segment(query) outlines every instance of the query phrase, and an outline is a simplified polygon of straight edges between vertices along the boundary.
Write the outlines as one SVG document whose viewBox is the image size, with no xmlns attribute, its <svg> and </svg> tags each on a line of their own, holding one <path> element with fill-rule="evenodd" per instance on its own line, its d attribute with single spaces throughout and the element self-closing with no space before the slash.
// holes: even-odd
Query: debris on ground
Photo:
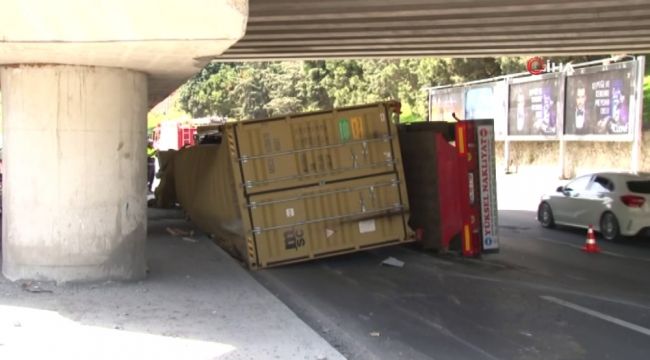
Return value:
<svg viewBox="0 0 650 360">
<path fill-rule="evenodd" d="M 460 301 L 456 296 L 452 295 L 448 295 L 448 299 L 452 302 L 457 305 L 461 305 L 461 303 Z"/>
<path fill-rule="evenodd" d="M 189 237 L 184 237 L 181 239 L 187 242 L 193 243 L 197 243 L 198 241 L 199 240 Z"/>
<path fill-rule="evenodd" d="M 193 230 L 183 230 L 178 228 L 168 227 L 167 226 L 166 230 L 170 235 L 175 236 L 182 236 L 180 237 L 187 236 L 191 237 L 195 234 Z"/>
<path fill-rule="evenodd" d="M 403 267 L 405 263 L 393 257 L 387 257 L 381 264 L 383 265 L 401 268 Z"/>
<path fill-rule="evenodd" d="M 51 290 L 42 288 L 38 283 L 33 282 L 29 281 L 29 282 L 22 283 L 21 288 L 25 291 L 33 293 L 53 293 L 53 291 Z"/>
<path fill-rule="evenodd" d="M 380 336 L 380 332 L 371 332 L 370 335 L 372 337 L 378 337 Z"/>
</svg>

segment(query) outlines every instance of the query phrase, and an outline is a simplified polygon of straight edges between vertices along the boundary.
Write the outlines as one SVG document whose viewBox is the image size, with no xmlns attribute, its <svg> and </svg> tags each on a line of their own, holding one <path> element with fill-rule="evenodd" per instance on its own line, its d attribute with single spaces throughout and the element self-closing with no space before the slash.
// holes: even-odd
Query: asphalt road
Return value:
<svg viewBox="0 0 650 360">
<path fill-rule="evenodd" d="M 423 252 L 411 246 L 395 247 L 255 272 L 254 276 L 349 359 L 650 359 L 650 239 L 636 239 L 618 243 L 598 242 L 604 252 L 600 254 L 589 254 L 579 251 L 585 240 L 585 232 L 566 229 L 543 229 L 535 222 L 533 213 L 524 211 L 500 211 L 501 252 L 474 260 Z M 381 261 L 390 256 L 406 262 L 403 268 L 380 266 Z"/>
</svg>

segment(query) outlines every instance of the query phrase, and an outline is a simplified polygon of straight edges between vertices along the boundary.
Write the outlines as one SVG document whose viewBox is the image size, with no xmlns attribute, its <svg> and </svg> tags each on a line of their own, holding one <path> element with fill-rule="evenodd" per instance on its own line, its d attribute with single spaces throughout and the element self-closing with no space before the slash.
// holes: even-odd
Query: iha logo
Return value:
<svg viewBox="0 0 650 360">
<path fill-rule="evenodd" d="M 568 74 L 568 75 L 572 75 L 574 71 L 573 67 L 570 62 L 566 64 L 560 63 L 558 64 L 549 60 L 544 61 L 541 57 L 537 56 L 531 58 L 527 60 L 526 67 L 528 72 L 533 75 L 540 75 L 545 73 L 564 72 Z"/>
</svg>

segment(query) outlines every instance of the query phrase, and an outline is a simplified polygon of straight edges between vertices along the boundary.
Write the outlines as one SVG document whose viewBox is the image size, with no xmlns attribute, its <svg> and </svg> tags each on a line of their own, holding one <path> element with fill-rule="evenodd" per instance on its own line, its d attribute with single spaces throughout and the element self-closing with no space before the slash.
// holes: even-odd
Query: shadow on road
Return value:
<svg viewBox="0 0 650 360">
<path fill-rule="evenodd" d="M 575 241 L 580 239 L 584 240 L 586 237 L 586 229 L 578 228 L 560 225 L 550 229 L 544 228 L 536 221 L 536 214 L 534 211 L 514 210 L 499 210 L 499 229 L 502 235 L 509 235 L 526 233 L 531 236 L 541 236 L 553 238 L 559 240 Z M 650 249 L 650 238 L 647 236 L 626 237 L 616 242 L 606 241 L 597 232 L 597 240 L 609 244 L 614 244 L 629 247 L 636 248 Z"/>
</svg>

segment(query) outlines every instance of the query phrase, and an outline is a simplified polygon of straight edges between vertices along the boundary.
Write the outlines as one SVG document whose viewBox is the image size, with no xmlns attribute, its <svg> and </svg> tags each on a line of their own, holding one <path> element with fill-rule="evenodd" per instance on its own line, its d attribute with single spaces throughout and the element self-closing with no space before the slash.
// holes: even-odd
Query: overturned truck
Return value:
<svg viewBox="0 0 650 360">
<path fill-rule="evenodd" d="M 213 235 L 219 245 L 252 268 L 272 266 L 411 241 L 415 239 L 413 231 L 407 226 L 408 202 L 395 120 L 397 103 L 388 102 L 371 105 L 260 120 L 234 122 L 221 127 L 221 143 L 200 145 L 179 151 L 174 160 L 174 174 L 177 199 L 192 221 L 203 230 Z"/>
<path fill-rule="evenodd" d="M 442 176 L 449 180 L 450 166 L 424 166 L 429 163 L 442 164 L 426 157 L 436 157 L 435 149 L 425 144 L 434 141 L 426 132 L 454 133 L 455 124 L 444 124 L 427 129 L 398 126 L 399 102 L 384 102 L 374 104 L 260 120 L 241 121 L 225 124 L 219 128 L 220 140 L 181 150 L 175 154 L 172 166 L 176 198 L 191 220 L 204 231 L 212 235 L 220 246 L 252 268 L 260 268 L 308 260 L 419 240 L 427 247 L 448 250 L 454 239 L 472 238 L 463 240 L 463 255 L 478 256 L 484 250 L 479 240 L 481 228 L 480 195 L 470 197 L 469 188 L 480 189 L 477 172 L 477 184 L 459 181 L 460 177 L 468 178 L 466 160 L 459 151 L 445 162 L 456 161 L 463 166 L 453 168 L 455 182 L 435 181 Z M 477 212 L 456 206 L 453 197 L 459 203 L 472 201 Z M 410 142 L 423 141 L 422 146 L 400 146 L 400 137 Z M 409 199 L 417 205 L 418 215 L 413 219 Z M 417 182 L 419 169 L 432 173 Z M 453 192 L 442 199 L 435 194 L 446 189 Z M 464 152 L 477 150 L 465 141 L 462 148 Z M 441 137 L 452 149 L 455 138 Z M 419 153 L 413 160 L 404 159 L 402 154 Z M 496 234 L 492 234 L 490 241 L 496 244 Z M 407 191 L 407 178 L 413 187 Z M 496 213 L 490 217 L 496 225 Z M 495 170 L 492 162 L 491 176 Z"/>
</svg>

